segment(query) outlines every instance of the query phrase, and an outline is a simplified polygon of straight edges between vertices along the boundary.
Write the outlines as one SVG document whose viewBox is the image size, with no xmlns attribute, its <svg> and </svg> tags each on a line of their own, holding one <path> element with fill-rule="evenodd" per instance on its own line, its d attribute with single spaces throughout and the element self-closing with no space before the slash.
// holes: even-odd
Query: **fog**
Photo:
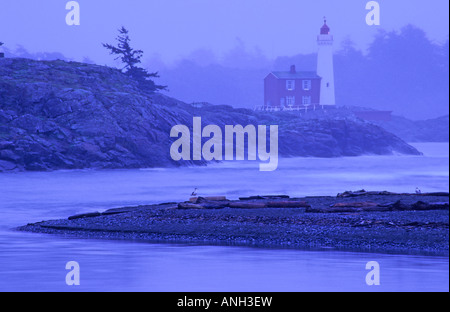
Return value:
<svg viewBox="0 0 450 312">
<path fill-rule="evenodd" d="M 205 102 L 252 108 L 263 103 L 263 79 L 272 70 L 286 70 L 294 63 L 299 70 L 315 70 L 317 49 L 316 38 L 325 15 L 334 37 L 336 101 L 339 106 L 360 106 L 392 111 L 397 115 L 413 119 L 426 119 L 447 115 L 449 97 L 448 82 L 448 2 L 442 0 L 425 3 L 418 1 L 379 1 L 381 19 L 380 26 L 366 24 L 366 1 L 340 2 L 325 0 L 311 2 L 294 0 L 271 1 L 267 0 L 226 1 L 220 0 L 211 1 L 201 0 L 136 1 L 126 3 L 113 0 L 79 1 L 81 21 L 80 26 L 67 26 L 64 19 L 68 12 L 60 1 L 52 0 L 33 2 L 23 0 L 2 2 L 0 16 L 0 41 L 5 43 L 4 48 L 7 57 L 26 57 L 38 59 L 64 59 L 111 66 L 120 66 L 101 44 L 114 42 L 118 28 L 124 25 L 129 29 L 133 47 L 144 50 L 143 66 L 153 72 L 158 71 L 161 77 L 157 82 L 168 86 L 168 95 L 187 102 Z"/>
<path fill-rule="evenodd" d="M 449 56 L 448 41 L 443 45 L 430 42 L 424 31 L 412 25 L 407 25 L 397 32 L 379 31 L 365 53 L 357 48 L 350 38 L 336 48 L 335 57 L 336 101 L 339 106 L 359 106 L 392 111 L 396 114 L 415 119 L 433 118 L 448 114 L 449 93 L 448 88 Z M 165 67 L 156 59 L 153 64 L 150 60 L 146 66 L 154 68 L 156 64 L 160 63 L 161 80 L 171 88 L 169 94 L 188 102 L 205 101 L 217 104 L 229 104 L 234 106 L 252 108 L 263 103 L 263 79 L 271 70 L 288 70 L 290 65 L 294 63 L 299 70 L 316 70 L 316 53 L 299 54 L 292 56 L 280 56 L 273 60 L 269 60 L 260 54 L 259 50 L 251 49 L 238 40 L 236 46 L 221 61 L 210 51 L 200 50 L 171 67 Z"/>
</svg>

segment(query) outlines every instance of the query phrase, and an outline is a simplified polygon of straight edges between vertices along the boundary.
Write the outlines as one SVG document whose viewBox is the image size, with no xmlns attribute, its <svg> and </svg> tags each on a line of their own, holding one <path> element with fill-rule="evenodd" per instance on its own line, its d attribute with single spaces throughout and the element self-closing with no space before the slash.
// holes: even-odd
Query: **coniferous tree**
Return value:
<svg viewBox="0 0 450 312">
<path fill-rule="evenodd" d="M 130 44 L 129 32 L 126 28 L 122 26 L 116 39 L 118 42 L 117 46 L 109 44 L 103 44 L 104 47 L 110 50 L 110 54 L 118 56 L 114 60 L 119 60 L 120 59 L 124 66 L 125 73 L 137 81 L 140 87 L 146 90 L 153 92 L 160 90 L 165 90 L 167 86 L 156 85 L 151 78 L 159 78 L 158 72 L 150 73 L 142 67 L 136 66 L 141 63 L 141 59 L 143 55 L 143 51 L 133 49 Z"/>
</svg>

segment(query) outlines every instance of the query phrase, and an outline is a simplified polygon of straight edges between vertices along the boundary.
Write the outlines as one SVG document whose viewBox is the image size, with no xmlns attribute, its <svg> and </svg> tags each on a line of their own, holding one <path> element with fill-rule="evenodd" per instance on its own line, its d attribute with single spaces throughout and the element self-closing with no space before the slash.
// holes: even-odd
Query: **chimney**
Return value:
<svg viewBox="0 0 450 312">
<path fill-rule="evenodd" d="M 296 69 L 295 65 L 291 65 L 290 69 L 290 73 L 295 74 L 296 73 Z"/>
</svg>

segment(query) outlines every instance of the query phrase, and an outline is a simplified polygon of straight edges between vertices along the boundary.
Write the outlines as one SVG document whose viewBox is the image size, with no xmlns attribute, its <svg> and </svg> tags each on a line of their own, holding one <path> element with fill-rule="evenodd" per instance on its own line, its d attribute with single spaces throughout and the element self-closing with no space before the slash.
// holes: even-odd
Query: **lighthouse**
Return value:
<svg viewBox="0 0 450 312">
<path fill-rule="evenodd" d="M 320 28 L 320 33 L 317 38 L 318 49 L 317 70 L 317 75 L 322 78 L 321 82 L 320 95 L 320 105 L 323 107 L 330 107 L 335 105 L 335 91 L 334 80 L 333 57 L 333 37 L 330 33 L 330 29 L 325 18 L 324 19 L 324 25 Z"/>
</svg>

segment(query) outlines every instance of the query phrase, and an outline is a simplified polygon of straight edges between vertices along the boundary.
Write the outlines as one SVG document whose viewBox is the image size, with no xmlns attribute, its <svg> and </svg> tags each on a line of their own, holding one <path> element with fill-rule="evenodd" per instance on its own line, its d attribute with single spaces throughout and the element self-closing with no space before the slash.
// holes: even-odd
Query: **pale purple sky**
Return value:
<svg viewBox="0 0 450 312">
<path fill-rule="evenodd" d="M 81 11 L 81 26 L 67 26 L 65 22 L 66 12 L 66 0 L 0 0 L 0 41 L 4 42 L 9 49 L 14 50 L 17 45 L 22 45 L 31 52 L 61 52 L 67 57 L 77 60 L 87 57 L 100 64 L 106 64 L 112 61 L 106 50 L 101 46 L 102 42 L 112 43 L 117 34 L 117 30 L 122 24 L 129 29 L 135 47 L 144 50 L 146 58 L 157 56 L 164 62 L 169 64 L 199 49 L 209 50 L 220 57 L 236 46 L 239 38 L 250 49 L 258 48 L 266 57 L 273 59 L 279 56 L 290 56 L 300 53 L 316 52 L 315 38 L 322 23 L 322 17 L 326 16 L 338 45 L 346 38 L 351 38 L 359 48 L 364 49 L 372 40 L 377 29 L 398 30 L 409 23 L 424 29 L 430 39 L 439 42 L 448 41 L 449 17 L 449 2 L 445 0 L 424 1 L 420 0 L 379 0 L 381 11 L 381 26 L 368 26 L 365 22 L 367 0 L 156 0 L 79 0 Z"/>
</svg>

